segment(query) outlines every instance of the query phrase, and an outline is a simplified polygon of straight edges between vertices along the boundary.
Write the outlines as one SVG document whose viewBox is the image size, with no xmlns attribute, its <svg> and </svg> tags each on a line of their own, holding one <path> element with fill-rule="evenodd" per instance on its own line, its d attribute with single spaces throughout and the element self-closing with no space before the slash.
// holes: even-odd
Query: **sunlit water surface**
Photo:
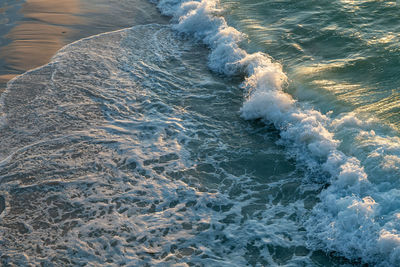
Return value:
<svg viewBox="0 0 400 267">
<path fill-rule="evenodd" d="M 209 266 L 360 266 L 364 263 L 387 266 L 400 263 L 399 183 L 400 143 L 398 136 L 398 93 L 397 64 L 400 58 L 399 45 L 398 8 L 394 2 L 382 1 L 221 1 L 219 13 L 206 5 L 198 16 L 203 23 L 184 24 L 185 20 L 174 20 L 175 26 L 146 25 L 90 37 L 64 47 L 47 65 L 28 72 L 11 81 L 2 97 L 0 131 L 0 229 L 3 234 L 0 241 L 0 257 L 3 265 L 49 264 L 82 266 L 109 265 L 152 266 L 156 265 Z M 201 27 L 207 29 L 207 22 L 220 23 L 207 14 L 222 14 L 228 23 L 248 37 L 239 44 L 249 53 L 263 51 L 279 62 L 289 80 L 280 89 L 297 101 L 288 112 L 286 102 L 273 103 L 276 110 L 254 98 L 261 88 L 253 88 L 253 95 L 243 88 L 244 74 L 229 76 L 211 71 L 213 58 L 219 51 L 210 45 L 213 53 L 192 36 L 201 37 Z M 326 151 L 341 158 L 335 171 Z M 170 6 L 161 1 L 159 7 L 165 14 L 171 14 Z M 279 120 L 263 110 L 279 112 Z M 218 34 L 225 34 L 218 27 L 210 28 Z M 176 30 L 193 34 L 181 36 Z M 154 5 L 148 13 L 156 14 Z M 263 64 L 272 68 L 279 65 Z"/>
</svg>

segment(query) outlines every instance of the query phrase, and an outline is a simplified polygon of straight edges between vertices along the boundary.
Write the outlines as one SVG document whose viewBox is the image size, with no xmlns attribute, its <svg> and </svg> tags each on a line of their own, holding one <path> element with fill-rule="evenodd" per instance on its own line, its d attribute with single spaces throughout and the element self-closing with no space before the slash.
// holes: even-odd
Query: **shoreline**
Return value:
<svg viewBox="0 0 400 267">
<path fill-rule="evenodd" d="M 163 24 L 168 23 L 169 19 L 161 15 L 153 4 L 144 1 L 130 0 L 119 2 L 117 6 L 113 1 L 78 0 L 55 2 L 48 0 L 28 0 L 10 5 L 6 3 L 0 6 L 0 21 L 6 22 L 0 31 L 0 94 L 6 90 L 7 82 L 31 69 L 47 64 L 57 51 L 66 45 L 89 36 L 142 24 L 157 23 Z M 142 7 L 149 4 L 149 8 Z"/>
</svg>

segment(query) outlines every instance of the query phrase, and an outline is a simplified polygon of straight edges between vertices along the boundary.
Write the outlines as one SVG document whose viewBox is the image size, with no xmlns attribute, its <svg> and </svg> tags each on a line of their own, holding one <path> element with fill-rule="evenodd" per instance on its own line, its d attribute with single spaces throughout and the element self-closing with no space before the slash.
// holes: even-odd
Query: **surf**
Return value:
<svg viewBox="0 0 400 267">
<path fill-rule="evenodd" d="M 250 53 L 242 47 L 249 37 L 227 23 L 218 1 L 166 1 L 156 3 L 162 13 L 172 17 L 172 26 L 146 25 L 90 37 L 68 45 L 58 52 L 49 64 L 26 73 L 12 80 L 1 97 L 0 143 L 2 148 L 0 178 L 0 193 L 6 204 L 1 214 L 4 250 L 3 263 L 26 264 L 83 264 L 89 260 L 94 265 L 106 262 L 113 264 L 172 264 L 248 265 L 309 265 L 334 263 L 369 264 L 391 266 L 399 262 L 398 188 L 399 140 L 397 131 L 376 118 L 354 112 L 322 112 L 311 103 L 295 98 L 287 87 L 292 83 L 282 65 L 264 52 Z M 26 248 L 24 254 L 18 253 L 17 243 Z M 20 242 L 13 242 L 16 235 Z"/>
<path fill-rule="evenodd" d="M 397 183 L 389 185 L 393 180 L 392 175 L 397 175 L 398 139 L 396 132 L 371 121 L 364 122 L 352 113 L 344 114 L 334 117 L 329 114 L 323 114 L 304 103 L 297 102 L 290 94 L 285 92 L 286 76 L 280 64 L 273 61 L 269 55 L 259 52 L 251 54 L 240 48 L 240 43 L 245 39 L 244 35 L 228 25 L 223 16 L 223 11 L 218 6 L 218 1 L 159 1 L 157 5 L 163 14 L 173 16 L 174 29 L 182 33 L 191 35 L 210 47 L 209 66 L 212 70 L 229 75 L 246 75 L 242 86 L 247 95 L 240 112 L 242 117 L 247 120 L 261 119 L 267 123 L 272 123 L 280 132 L 280 143 L 285 145 L 290 153 L 312 173 L 318 173 L 314 177 L 321 182 L 330 185 L 319 196 L 321 202 L 314 207 L 312 214 L 304 223 L 308 231 L 309 246 L 314 249 L 321 248 L 327 251 L 334 251 L 350 259 L 388 266 L 399 263 L 400 239 L 397 223 L 398 210 L 392 202 L 398 193 Z M 339 149 L 342 140 L 338 139 L 339 132 L 354 131 L 353 138 L 369 145 L 360 145 L 369 152 L 346 154 Z M 369 163 L 373 157 L 383 159 L 381 166 Z M 372 125 L 375 130 L 364 131 Z M 368 175 L 363 164 L 367 164 Z M 386 206 L 393 207 L 388 209 L 380 208 Z"/>
</svg>

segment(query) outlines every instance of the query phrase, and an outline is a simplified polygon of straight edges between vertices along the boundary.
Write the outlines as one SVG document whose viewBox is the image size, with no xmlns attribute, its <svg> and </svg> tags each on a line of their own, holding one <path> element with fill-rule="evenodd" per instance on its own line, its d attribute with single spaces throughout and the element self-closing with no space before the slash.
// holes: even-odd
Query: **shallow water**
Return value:
<svg viewBox="0 0 400 267">
<path fill-rule="evenodd" d="M 13 81 L 3 99 L 6 124 L 2 128 L 2 146 L 9 157 L 2 161 L 2 193 L 8 204 L 2 215 L 1 225 L 5 233 L 2 243 L 3 259 L 16 264 L 31 263 L 81 264 L 89 259 L 91 264 L 106 262 L 110 264 L 133 264 L 182 263 L 243 265 L 253 263 L 291 262 L 305 264 L 310 261 L 306 256 L 311 253 L 303 246 L 304 234 L 296 223 L 304 210 L 302 203 L 296 203 L 296 198 L 315 197 L 315 190 L 301 188 L 301 174 L 296 169 L 293 161 L 287 160 L 281 147 L 274 144 L 278 137 L 273 128 L 240 120 L 238 112 L 243 95 L 235 80 L 214 76 L 206 67 L 207 51 L 204 47 L 182 40 L 166 26 L 149 25 L 99 36 L 78 42 L 61 50 L 50 64 L 26 74 Z M 35 92 L 36 99 L 31 100 L 27 97 L 25 88 Z M 41 85 L 36 88 L 28 87 L 32 80 Z M 23 248 L 25 255 L 17 253 Z"/>
<path fill-rule="evenodd" d="M 82 38 L 139 24 L 158 23 L 167 23 L 169 19 L 161 17 L 152 4 L 144 1 L 140 2 L 134 0 L 114 1 L 71 0 L 65 1 L 33 0 L 16 1 L 1 1 L 0 7 L 0 93 L 5 88 L 5 84 L 16 75 L 48 63 L 53 55 L 60 49 L 67 44 Z"/>
<path fill-rule="evenodd" d="M 45 66 L 26 73 L 11 81 L 2 97 L 0 135 L 0 227 L 5 234 L 0 242 L 2 264 L 110 265 L 255 266 L 363 266 L 397 266 L 400 262 L 399 185 L 400 141 L 397 130 L 396 95 L 396 60 L 397 56 L 396 27 L 388 33 L 385 27 L 397 16 L 395 3 L 379 1 L 344 1 L 324 2 L 260 1 L 186 2 L 163 0 L 156 4 L 163 14 L 172 16 L 171 25 L 145 25 L 84 39 L 65 47 Z"/>
</svg>

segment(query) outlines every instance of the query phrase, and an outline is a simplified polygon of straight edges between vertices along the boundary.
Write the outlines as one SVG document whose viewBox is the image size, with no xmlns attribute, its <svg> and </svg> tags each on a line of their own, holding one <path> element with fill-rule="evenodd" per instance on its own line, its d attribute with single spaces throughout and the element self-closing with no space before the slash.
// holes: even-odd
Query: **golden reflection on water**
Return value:
<svg viewBox="0 0 400 267">
<path fill-rule="evenodd" d="M 3 74 L 5 75 L 0 75 L 0 76 L 0 94 L 6 89 L 2 86 L 1 85 L 4 84 L 5 84 L 10 80 L 17 76 L 17 74 Z"/>
<path fill-rule="evenodd" d="M 27 0 L 23 5 L 21 11 L 25 17 L 37 20 L 45 23 L 56 24 L 70 25 L 79 24 L 83 24 L 82 18 L 75 15 L 81 13 L 81 4 L 79 0 L 60 1 L 48 0 Z"/>
<path fill-rule="evenodd" d="M 362 5 L 369 2 L 378 2 L 387 7 L 399 5 L 400 1 L 400 0 L 392 1 L 373 0 L 340 0 L 341 4 L 342 3 L 344 8 L 351 12 L 355 12 L 359 10 Z"/>
<path fill-rule="evenodd" d="M 303 80 L 305 83 L 309 83 L 313 89 L 311 90 L 324 90 L 323 96 L 327 93 L 334 96 L 340 102 L 355 108 L 354 113 L 373 114 L 373 116 L 382 120 L 385 124 L 390 125 L 393 129 L 400 130 L 400 120 L 397 118 L 400 111 L 400 94 L 399 90 L 394 88 L 391 92 L 381 91 L 376 88 L 367 86 L 366 84 L 341 80 L 337 80 L 329 76 L 325 71 L 330 71 L 334 68 L 340 68 L 345 66 L 344 62 L 331 62 L 328 64 L 320 64 L 312 66 L 305 66 L 296 70 L 296 80 Z"/>
<path fill-rule="evenodd" d="M 365 57 L 357 55 L 353 55 L 352 57 L 332 60 L 323 62 L 316 64 L 310 64 L 301 66 L 296 69 L 296 73 L 299 75 L 315 75 L 321 73 L 328 72 L 336 70 L 339 70 L 356 63 L 358 61 L 362 61 L 366 59 Z"/>
<path fill-rule="evenodd" d="M 383 37 L 378 38 L 376 37 L 371 40 L 369 40 L 366 42 L 370 45 L 381 44 L 385 44 L 393 42 L 398 41 L 399 35 L 400 34 L 394 34 L 389 32 L 388 34 L 381 36 Z"/>
<path fill-rule="evenodd" d="M 4 59 L 8 69 L 21 72 L 46 64 L 55 53 L 66 44 L 66 38 L 75 32 L 67 26 L 85 23 L 82 17 L 77 16 L 81 11 L 80 5 L 80 0 L 57 1 L 51 0 L 27 0 L 22 6 L 20 11 L 24 17 L 30 19 L 26 21 L 22 21 L 13 28 L 6 36 L 12 42 L 6 46 L 0 48 L 0 56 Z M 0 82 L 9 78 L 11 74 L 0 76 Z"/>
<path fill-rule="evenodd" d="M 71 30 L 65 27 L 39 23 L 24 23 L 15 27 L 7 36 L 9 38 L 13 40 L 10 44 L 0 49 L 2 58 L 3 56 L 7 64 L 12 69 L 20 71 L 25 71 L 41 65 L 46 64 L 49 60 L 59 49 L 65 45 L 64 36 L 71 33 Z"/>
<path fill-rule="evenodd" d="M 319 80 L 317 79 L 312 82 L 312 84 L 325 91 L 335 95 L 336 99 L 344 103 L 348 103 L 352 106 L 357 106 L 362 104 L 362 96 L 368 94 L 369 88 L 357 83 L 352 83 L 341 81 L 343 82 L 339 82 L 332 80 L 327 80 L 323 79 Z"/>
</svg>

